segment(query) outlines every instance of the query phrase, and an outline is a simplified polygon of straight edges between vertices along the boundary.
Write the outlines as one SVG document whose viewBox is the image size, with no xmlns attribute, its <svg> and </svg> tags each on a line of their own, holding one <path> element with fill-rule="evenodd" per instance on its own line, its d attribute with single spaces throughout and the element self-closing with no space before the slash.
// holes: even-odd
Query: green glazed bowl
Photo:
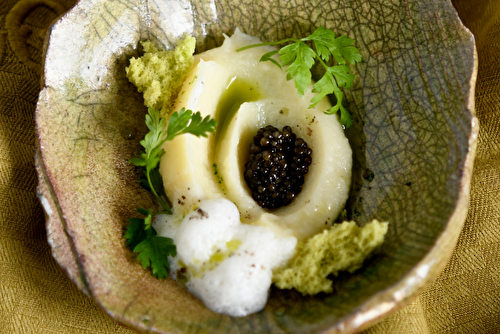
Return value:
<svg viewBox="0 0 500 334">
<path fill-rule="evenodd" d="M 441 271 L 451 254 L 466 216 L 470 179 L 479 126 L 474 115 L 474 91 L 477 63 L 473 36 L 462 24 L 450 2 L 445 0 L 316 0 L 312 1 L 258 0 L 82 0 L 53 26 L 47 39 L 44 78 L 36 113 L 38 146 L 37 159 L 40 198 L 47 212 L 48 237 L 54 256 L 75 283 L 117 321 L 143 332 L 164 333 L 349 333 L 361 330 L 381 317 L 402 307 L 420 292 Z M 137 170 L 126 161 L 140 151 L 139 141 L 146 132 L 142 97 L 124 76 L 128 59 L 139 54 L 139 41 L 151 40 L 170 49 L 185 32 L 197 37 L 197 53 L 221 45 L 224 33 L 231 35 L 236 28 L 267 41 L 310 34 L 319 25 L 355 39 L 364 61 L 353 67 L 356 79 L 351 90 L 346 91 L 346 106 L 353 114 L 354 126 L 346 131 L 355 156 L 351 193 L 346 212 L 361 225 L 374 218 L 391 223 L 383 248 L 356 273 L 335 277 L 334 293 L 305 298 L 295 291 L 273 289 L 264 311 L 246 317 L 234 318 L 209 311 L 202 303 L 171 279 L 158 280 L 142 267 L 125 244 L 123 237 L 126 220 L 136 215 L 136 207 L 151 207 L 153 198 L 139 185 Z"/>
</svg>

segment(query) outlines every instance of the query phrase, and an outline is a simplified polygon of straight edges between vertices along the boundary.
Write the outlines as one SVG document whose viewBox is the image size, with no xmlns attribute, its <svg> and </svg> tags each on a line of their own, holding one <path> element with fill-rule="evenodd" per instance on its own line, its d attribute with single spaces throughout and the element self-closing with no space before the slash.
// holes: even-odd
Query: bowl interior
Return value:
<svg viewBox="0 0 500 334">
<path fill-rule="evenodd" d="M 448 257 L 464 220 L 474 143 L 473 93 L 475 78 L 475 53 L 473 37 L 462 25 L 449 0 L 409 1 L 322 0 L 305 2 L 256 0 L 194 1 L 169 0 L 140 2 L 129 0 L 82 0 L 52 28 L 47 45 L 43 86 L 36 113 L 40 157 L 39 162 L 40 189 L 50 205 L 49 235 L 55 256 L 81 288 L 94 298 L 114 318 L 137 329 L 165 332 L 210 333 L 217 331 L 309 333 L 329 329 L 350 331 L 393 309 L 416 294 L 439 270 Z M 140 150 L 139 142 L 146 132 L 142 95 L 126 79 L 124 70 L 130 57 L 140 54 L 139 40 L 151 40 L 170 49 L 185 32 L 197 37 L 197 53 L 221 45 L 224 34 L 231 34 L 237 26 L 244 32 L 268 41 L 309 34 L 319 25 L 355 39 L 364 61 L 351 68 L 356 76 L 352 89 L 345 92 L 347 108 L 353 113 L 354 126 L 346 131 L 355 156 L 351 195 L 346 208 L 348 216 L 363 224 L 374 218 L 391 222 L 383 249 L 354 274 L 342 274 L 334 278 L 334 293 L 305 298 L 296 292 L 273 289 L 266 308 L 260 313 L 241 318 L 232 318 L 209 311 L 183 288 L 171 280 L 156 280 L 142 268 L 125 245 L 123 235 L 127 219 L 136 215 L 135 207 L 152 205 L 152 198 L 139 185 L 137 170 L 126 162 Z M 358 317 L 370 310 L 377 310 L 372 316 Z M 416 273 L 424 264 L 427 271 Z"/>
</svg>

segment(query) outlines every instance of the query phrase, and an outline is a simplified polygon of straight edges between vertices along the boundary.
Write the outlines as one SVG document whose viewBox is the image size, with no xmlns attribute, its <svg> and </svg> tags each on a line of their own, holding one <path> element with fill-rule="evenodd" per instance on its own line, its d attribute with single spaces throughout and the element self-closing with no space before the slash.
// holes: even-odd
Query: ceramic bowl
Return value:
<svg viewBox="0 0 500 334">
<path fill-rule="evenodd" d="M 449 258 L 466 216 L 470 180 L 478 130 L 477 120 L 474 115 L 474 90 L 476 75 L 476 56 L 473 36 L 462 24 L 450 2 L 445 0 L 316 0 L 312 1 L 248 0 L 82 0 L 51 28 L 47 41 L 43 83 L 36 112 L 38 148 L 37 159 L 40 197 L 48 216 L 48 237 L 54 256 L 73 281 L 114 319 L 139 331 L 161 333 L 350 333 L 364 328 L 386 314 L 403 306 L 419 293 L 442 269 Z M 346 212 L 361 225 L 374 218 L 391 223 L 382 249 L 354 274 L 342 274 L 335 278 L 334 293 L 305 297 L 293 290 L 272 289 L 264 311 L 246 317 L 235 318 L 211 312 L 197 299 L 171 279 L 159 280 L 143 269 L 125 243 L 123 237 L 127 219 L 136 215 L 136 208 L 153 206 L 152 198 L 139 184 L 137 170 L 126 161 L 140 151 L 139 141 L 146 132 L 142 95 L 124 77 L 128 59 L 140 53 L 139 41 L 150 40 L 169 49 L 186 32 L 197 38 L 197 53 L 221 45 L 224 33 L 231 35 L 236 28 L 267 41 L 307 35 L 320 25 L 355 39 L 364 61 L 352 68 L 357 78 L 346 96 L 346 105 L 353 114 L 354 125 L 346 131 L 354 152 L 354 168 L 351 193 Z"/>
</svg>

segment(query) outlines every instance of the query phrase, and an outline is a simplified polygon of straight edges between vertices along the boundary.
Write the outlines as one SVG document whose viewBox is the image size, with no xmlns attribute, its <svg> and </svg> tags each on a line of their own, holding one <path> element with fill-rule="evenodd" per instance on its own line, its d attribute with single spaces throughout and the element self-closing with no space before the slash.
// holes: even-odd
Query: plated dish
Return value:
<svg viewBox="0 0 500 334">
<path fill-rule="evenodd" d="M 320 27 L 311 35 L 278 50 L 275 46 L 265 45 L 257 38 L 244 34 L 237 28 L 231 37 L 226 35 L 222 46 L 193 56 L 195 38 L 187 36 L 179 41 L 174 50 L 161 51 L 150 42 L 143 42 L 146 52 L 140 58 L 131 58 L 126 77 L 144 94 L 148 114 L 145 119 L 149 130 L 141 144 L 145 150 L 129 161 L 138 167 L 142 185 L 156 197 L 159 208 L 138 209 L 146 217 L 129 219 L 124 239 L 146 269 L 151 268 L 154 277 L 163 278 L 169 275 L 199 298 L 212 311 L 240 317 L 261 311 L 265 305 L 271 283 L 282 289 L 294 289 L 305 295 L 333 292 L 332 281 L 341 271 L 353 273 L 382 244 L 389 225 L 375 220 L 362 227 L 339 218 L 349 194 L 352 164 L 352 152 L 342 127 L 352 124 L 349 113 L 342 105 L 341 85 L 347 89 L 354 78 L 345 64 L 347 58 L 353 64 L 362 60 L 352 40 Z M 315 83 L 309 83 L 314 58 L 326 69 L 324 76 Z M 333 107 L 326 96 L 329 92 L 339 98 Z M 286 59 L 290 59 L 291 65 L 284 70 Z M 305 43 L 314 38 L 314 48 Z"/>
<path fill-rule="evenodd" d="M 473 95 L 476 71 L 474 39 L 461 24 L 452 6 L 446 1 L 402 3 L 385 6 L 383 1 L 367 3 L 315 2 L 306 7 L 274 3 L 241 4 L 242 11 L 235 11 L 233 2 L 192 4 L 179 1 L 149 2 L 139 6 L 134 2 L 82 1 L 52 28 L 46 54 L 44 82 L 37 108 L 38 158 L 41 199 L 49 215 L 48 232 L 55 257 L 80 288 L 91 296 L 115 319 L 140 330 L 159 332 L 176 331 L 198 333 L 218 331 L 227 332 L 236 327 L 241 331 L 293 332 L 336 331 L 351 332 L 402 306 L 439 272 L 450 254 L 466 214 L 470 175 L 477 133 L 477 122 L 473 114 Z M 149 194 L 138 186 L 135 169 L 126 162 L 140 149 L 138 143 L 145 131 L 143 99 L 126 80 L 124 70 L 130 57 L 138 54 L 139 40 L 153 39 L 169 47 L 186 32 L 196 36 L 198 53 L 221 44 L 223 33 L 232 34 L 236 26 L 265 40 L 301 35 L 314 29 L 318 23 L 341 33 L 349 31 L 357 41 L 364 60 L 353 69 L 359 77 L 345 101 L 353 113 L 353 128 L 346 132 L 354 154 L 353 184 L 347 206 L 348 213 L 363 225 L 374 217 L 392 222 L 382 252 L 370 261 L 364 269 L 351 276 L 340 276 L 333 294 L 306 298 L 293 291 L 272 290 L 268 304 L 262 312 L 243 318 L 232 318 L 211 312 L 175 282 L 156 280 L 133 259 L 123 240 L 124 224 L 134 213 L 136 207 L 151 205 Z"/>
</svg>

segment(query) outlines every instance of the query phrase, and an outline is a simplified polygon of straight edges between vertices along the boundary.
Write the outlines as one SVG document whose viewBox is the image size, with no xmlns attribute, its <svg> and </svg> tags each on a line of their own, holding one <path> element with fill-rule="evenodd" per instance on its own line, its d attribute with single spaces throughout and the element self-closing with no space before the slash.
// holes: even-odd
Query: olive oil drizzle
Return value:
<svg viewBox="0 0 500 334">
<path fill-rule="evenodd" d="M 243 103 L 256 101 L 260 99 L 262 95 L 257 88 L 257 85 L 253 85 L 245 80 L 235 76 L 229 80 L 229 82 L 221 97 L 216 110 L 215 117 L 218 121 L 211 148 L 211 156 L 213 164 L 219 165 L 218 158 L 219 149 L 226 136 L 227 130 L 231 122 Z M 221 186 L 223 191 L 225 191 L 225 187 L 223 183 L 223 179 L 222 175 L 218 175 L 216 182 Z"/>
</svg>

